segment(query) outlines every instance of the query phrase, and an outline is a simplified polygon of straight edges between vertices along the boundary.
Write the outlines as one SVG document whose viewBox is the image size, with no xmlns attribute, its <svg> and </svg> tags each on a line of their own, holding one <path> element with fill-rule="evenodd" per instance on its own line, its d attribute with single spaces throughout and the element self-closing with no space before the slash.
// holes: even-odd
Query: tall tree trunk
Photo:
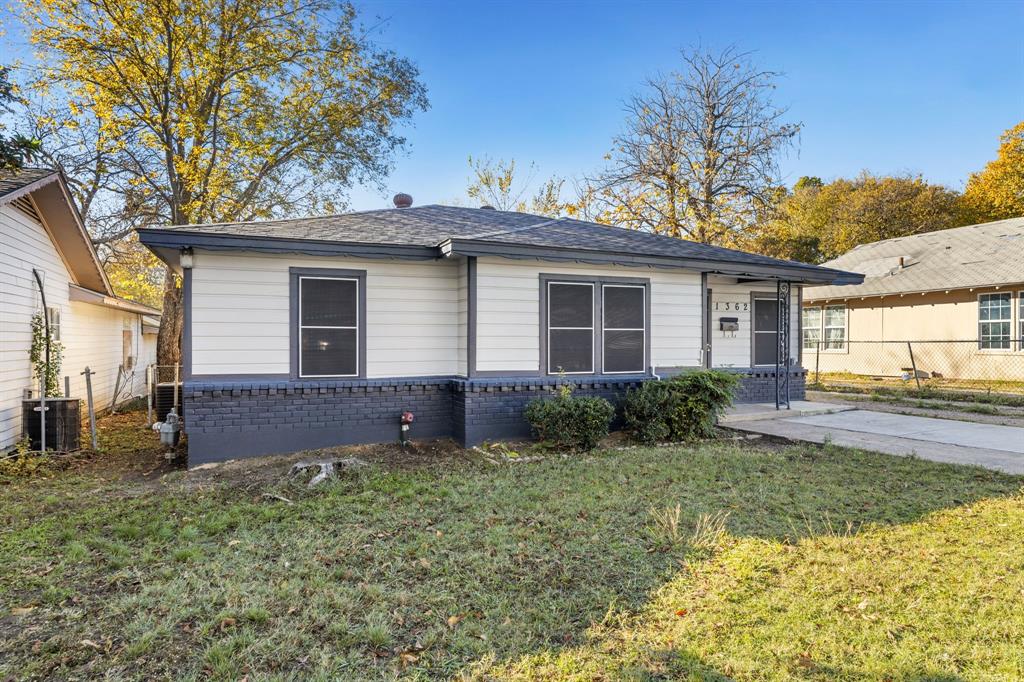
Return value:
<svg viewBox="0 0 1024 682">
<path fill-rule="evenodd" d="M 157 364 L 162 365 L 174 365 L 181 363 L 181 343 L 183 324 L 183 311 L 182 290 L 180 284 L 180 278 L 168 267 L 165 274 L 163 305 L 162 314 L 157 343 Z"/>
</svg>

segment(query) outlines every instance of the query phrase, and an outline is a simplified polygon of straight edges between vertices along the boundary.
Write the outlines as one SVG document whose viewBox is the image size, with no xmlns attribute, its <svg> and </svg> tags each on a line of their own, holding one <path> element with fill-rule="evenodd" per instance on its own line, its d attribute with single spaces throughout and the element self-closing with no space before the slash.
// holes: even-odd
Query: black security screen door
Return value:
<svg viewBox="0 0 1024 682">
<path fill-rule="evenodd" d="M 778 351 L 778 315 L 779 307 L 778 300 L 758 298 L 754 300 L 753 329 L 753 365 L 758 366 L 775 365 Z"/>
</svg>

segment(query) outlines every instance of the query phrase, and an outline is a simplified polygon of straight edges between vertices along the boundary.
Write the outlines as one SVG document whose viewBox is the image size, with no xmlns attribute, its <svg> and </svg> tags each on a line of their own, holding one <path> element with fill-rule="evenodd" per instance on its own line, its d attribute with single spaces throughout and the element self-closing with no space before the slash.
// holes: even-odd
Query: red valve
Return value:
<svg viewBox="0 0 1024 682">
<path fill-rule="evenodd" d="M 404 411 L 401 416 L 401 423 L 405 425 L 405 424 L 409 424 L 413 423 L 414 419 L 414 414 L 408 411 Z"/>
</svg>

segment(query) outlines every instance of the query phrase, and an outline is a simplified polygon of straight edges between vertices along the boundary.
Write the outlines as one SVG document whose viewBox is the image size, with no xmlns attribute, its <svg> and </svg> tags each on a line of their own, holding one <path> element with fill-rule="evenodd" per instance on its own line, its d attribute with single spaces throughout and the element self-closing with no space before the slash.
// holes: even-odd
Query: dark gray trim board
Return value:
<svg viewBox="0 0 1024 682">
<path fill-rule="evenodd" d="M 477 375 L 476 365 L 477 343 L 477 258 L 468 256 L 467 260 L 467 346 L 466 350 L 467 366 L 467 375 L 472 377 Z"/>
<path fill-rule="evenodd" d="M 182 282 L 183 325 L 182 330 L 182 372 L 184 380 L 190 378 L 192 374 L 192 287 L 192 268 L 183 270 Z"/>
<path fill-rule="evenodd" d="M 708 274 L 702 271 L 701 276 L 701 289 L 700 293 L 701 303 L 701 326 L 702 330 L 701 339 L 701 353 L 702 365 L 707 368 L 711 368 L 711 298 L 712 290 L 708 288 Z"/>
<path fill-rule="evenodd" d="M 357 334 L 358 352 L 357 357 L 358 375 L 354 377 L 337 377 L 345 379 L 362 379 L 366 377 L 366 270 L 327 268 L 289 267 L 289 339 L 290 375 L 292 379 L 300 381 L 315 381 L 321 377 L 300 378 L 299 373 L 299 283 L 300 277 L 332 277 L 354 279 L 358 280 L 358 329 Z"/>
</svg>

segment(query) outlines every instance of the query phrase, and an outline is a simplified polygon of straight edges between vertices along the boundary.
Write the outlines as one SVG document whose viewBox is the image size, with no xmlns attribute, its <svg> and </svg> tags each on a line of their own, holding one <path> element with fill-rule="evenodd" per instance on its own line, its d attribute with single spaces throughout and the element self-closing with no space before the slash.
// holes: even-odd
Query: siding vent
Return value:
<svg viewBox="0 0 1024 682">
<path fill-rule="evenodd" d="M 28 196 L 25 196 L 14 199 L 10 204 L 26 214 L 36 222 L 41 224 L 42 223 L 41 219 L 32 202 Z"/>
</svg>

